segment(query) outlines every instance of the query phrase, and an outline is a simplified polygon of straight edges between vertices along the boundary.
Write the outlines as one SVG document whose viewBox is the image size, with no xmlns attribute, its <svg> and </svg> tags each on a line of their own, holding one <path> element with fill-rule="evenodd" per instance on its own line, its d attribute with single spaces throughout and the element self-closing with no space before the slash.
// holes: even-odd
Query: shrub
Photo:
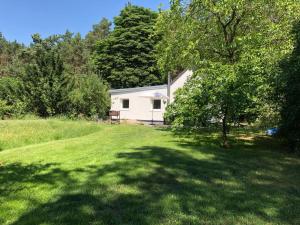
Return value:
<svg viewBox="0 0 300 225">
<path fill-rule="evenodd" d="M 12 77 L 4 77 L 0 79 L 0 99 L 2 103 L 1 104 L 1 115 L 3 119 L 3 116 L 15 117 L 19 117 L 27 113 L 27 104 L 26 99 L 23 94 L 22 86 L 21 82 L 18 78 Z"/>
<path fill-rule="evenodd" d="M 0 100 L 0 119 L 4 119 L 6 117 L 4 116 L 9 116 L 11 112 L 12 108 L 12 106 L 9 106 L 5 100 Z"/>
<path fill-rule="evenodd" d="M 108 87 L 97 75 L 91 74 L 93 75 L 77 75 L 75 79 L 75 83 L 68 94 L 69 109 L 71 116 L 76 117 L 91 117 L 104 118 L 108 110 L 110 103 L 110 99 L 108 93 Z"/>
</svg>

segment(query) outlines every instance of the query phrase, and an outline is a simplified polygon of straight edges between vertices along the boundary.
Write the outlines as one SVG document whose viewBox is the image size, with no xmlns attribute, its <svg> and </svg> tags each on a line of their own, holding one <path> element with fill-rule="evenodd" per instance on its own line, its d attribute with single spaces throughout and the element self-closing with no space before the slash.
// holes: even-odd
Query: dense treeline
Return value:
<svg viewBox="0 0 300 225">
<path fill-rule="evenodd" d="M 75 117 L 81 116 L 88 117 L 105 117 L 110 104 L 108 88 L 144 86 L 163 83 L 156 64 L 155 53 L 155 46 L 160 38 L 155 33 L 154 28 L 158 14 L 145 8 L 128 4 L 114 20 L 115 26 L 111 32 L 111 22 L 104 18 L 97 24 L 93 25 L 92 29 L 85 37 L 68 31 L 61 35 L 53 35 L 44 39 L 38 34 L 32 35 L 32 43 L 28 46 L 14 42 L 8 42 L 1 33 L 0 36 L 0 117 L 21 116 L 29 112 L 43 117 L 60 115 Z"/>
<path fill-rule="evenodd" d="M 94 26 L 94 30 L 89 33 L 86 39 L 82 38 L 80 34 L 74 34 L 68 31 L 62 35 L 54 35 L 42 40 L 39 34 L 32 35 L 32 43 L 28 47 L 20 45 L 15 42 L 9 42 L 2 37 L 1 66 L 0 93 L 0 102 L 1 106 L 0 117 L 21 116 L 28 113 L 32 113 L 43 117 L 59 115 L 65 115 L 73 117 L 83 116 L 86 117 L 104 117 L 109 105 L 108 84 L 94 73 L 91 57 L 93 53 L 93 47 L 99 39 L 108 37 L 110 29 L 105 18 L 99 24 Z M 103 26 L 103 30 L 97 28 Z"/>
</svg>

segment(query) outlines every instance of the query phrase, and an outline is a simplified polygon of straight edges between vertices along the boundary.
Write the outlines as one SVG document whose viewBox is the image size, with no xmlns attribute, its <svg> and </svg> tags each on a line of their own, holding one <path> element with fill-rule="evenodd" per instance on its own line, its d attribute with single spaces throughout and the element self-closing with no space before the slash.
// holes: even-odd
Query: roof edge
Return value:
<svg viewBox="0 0 300 225">
<path fill-rule="evenodd" d="M 124 93 L 137 92 L 151 90 L 155 90 L 165 88 L 167 88 L 167 84 L 163 85 L 149 86 L 141 87 L 129 88 L 117 89 L 113 89 L 109 90 L 109 93 L 112 94 L 119 94 Z"/>
<path fill-rule="evenodd" d="M 174 84 L 182 75 L 191 70 L 188 69 L 186 69 L 177 74 L 177 76 L 173 79 L 172 80 L 170 85 Z"/>
</svg>

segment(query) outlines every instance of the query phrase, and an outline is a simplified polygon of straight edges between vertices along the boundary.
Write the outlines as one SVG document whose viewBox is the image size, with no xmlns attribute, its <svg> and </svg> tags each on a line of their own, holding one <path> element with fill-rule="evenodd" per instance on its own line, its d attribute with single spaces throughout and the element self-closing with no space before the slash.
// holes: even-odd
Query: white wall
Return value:
<svg viewBox="0 0 300 225">
<path fill-rule="evenodd" d="M 173 102 L 175 97 L 175 94 L 178 89 L 183 87 L 187 80 L 192 76 L 193 72 L 191 70 L 187 70 L 182 74 L 180 74 L 182 75 L 177 78 L 179 79 L 173 80 L 175 81 L 171 84 L 170 97 L 170 102 Z"/>
<path fill-rule="evenodd" d="M 111 110 L 120 111 L 120 115 L 121 119 L 136 120 L 143 120 L 152 121 L 152 112 L 153 114 L 153 121 L 163 121 L 163 115 L 165 111 L 166 104 L 166 100 L 161 100 L 161 110 L 153 110 L 152 99 L 144 96 L 150 96 L 157 92 L 167 96 L 167 88 L 163 88 L 159 89 L 151 90 L 132 92 L 126 93 L 111 93 Z M 129 109 L 122 109 L 122 99 L 129 99 Z"/>
<path fill-rule="evenodd" d="M 120 118 L 127 120 L 136 120 L 151 121 L 152 119 L 155 121 L 162 121 L 164 120 L 163 116 L 167 105 L 167 100 L 161 100 L 161 110 L 153 110 L 153 100 L 149 97 L 144 96 L 152 96 L 156 93 L 160 93 L 165 96 L 167 96 L 167 88 L 166 84 L 161 86 L 158 86 L 142 88 L 113 90 L 111 92 L 111 110 L 120 111 Z M 193 73 L 191 70 L 187 70 L 180 75 L 171 85 L 170 92 L 170 102 L 174 101 L 175 93 L 179 88 L 181 88 Z M 122 109 L 122 99 L 129 99 L 129 109 Z"/>
</svg>

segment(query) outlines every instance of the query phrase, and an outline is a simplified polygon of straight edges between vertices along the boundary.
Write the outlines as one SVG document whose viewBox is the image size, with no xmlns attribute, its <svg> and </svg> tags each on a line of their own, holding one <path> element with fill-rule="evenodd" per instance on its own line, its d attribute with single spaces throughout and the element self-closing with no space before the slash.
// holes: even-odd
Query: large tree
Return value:
<svg viewBox="0 0 300 225">
<path fill-rule="evenodd" d="M 52 36 L 48 39 L 42 40 L 38 34 L 34 34 L 33 37 L 33 43 L 29 49 L 31 57 L 30 63 L 26 64 L 24 75 L 21 77 L 24 85 L 24 94 L 27 97 L 31 111 L 41 116 L 51 116 L 63 113 L 65 109 L 63 104 L 64 98 L 64 70 L 63 62 L 56 46 L 57 44 L 56 40 Z"/>
<path fill-rule="evenodd" d="M 80 74 L 85 74 L 89 72 L 92 70 L 90 60 L 90 54 L 91 54 L 89 50 L 86 46 L 85 41 L 81 36 L 79 33 L 75 34 L 68 31 L 66 31 L 66 33 L 62 35 L 58 35 L 57 45 L 56 48 L 58 48 L 59 54 L 60 54 L 65 66 L 65 69 L 70 73 L 75 74 L 73 75 Z"/>
<path fill-rule="evenodd" d="M 291 55 L 290 55 L 283 61 L 281 65 L 282 69 L 282 75 L 281 79 L 283 86 L 279 95 L 282 96 L 282 105 L 281 114 L 282 118 L 281 125 L 282 134 L 286 137 L 289 142 L 290 149 L 294 151 L 300 151 L 300 25 L 299 21 L 297 25 L 296 25 L 293 33 L 295 34 L 295 47 Z"/>
<path fill-rule="evenodd" d="M 159 64 L 163 70 L 168 71 L 176 69 L 179 65 L 194 69 L 195 74 L 190 84 L 175 101 L 174 105 L 170 107 L 169 113 L 178 125 L 184 126 L 187 121 L 195 127 L 215 121 L 222 121 L 223 146 L 227 146 L 227 135 L 230 123 L 243 116 L 253 114 L 253 109 L 259 102 L 259 95 L 269 91 L 268 83 L 279 60 L 292 49 L 290 31 L 293 23 L 299 16 L 299 2 L 292 0 L 281 1 L 241 0 L 198 0 L 184 1 L 174 0 L 170 10 L 161 14 L 158 24 L 158 30 L 164 34 L 163 40 L 158 47 L 160 56 Z"/>
<path fill-rule="evenodd" d="M 158 41 L 158 35 L 155 35 L 154 28 L 155 22 L 156 24 L 157 13 L 145 8 L 128 4 L 114 20 L 115 27 L 109 37 L 98 43 L 94 59 L 99 75 L 104 79 L 108 81 L 113 88 L 121 88 L 160 84 L 162 79 L 156 65 L 155 54 L 155 46 Z"/>
<path fill-rule="evenodd" d="M 89 50 L 91 52 L 93 52 L 95 50 L 97 42 L 98 42 L 106 38 L 110 33 L 111 23 L 108 19 L 104 18 L 97 24 L 93 25 L 92 30 L 89 32 L 87 34 L 85 38 L 86 46 Z"/>
<path fill-rule="evenodd" d="M 11 42 L 6 40 L 0 31 L 0 77 L 3 76 L 12 76 L 16 75 L 15 71 L 19 68 L 18 64 L 21 60 L 22 62 L 22 57 L 19 57 L 19 56 L 25 48 L 24 45 L 20 44 L 15 41 Z"/>
</svg>

